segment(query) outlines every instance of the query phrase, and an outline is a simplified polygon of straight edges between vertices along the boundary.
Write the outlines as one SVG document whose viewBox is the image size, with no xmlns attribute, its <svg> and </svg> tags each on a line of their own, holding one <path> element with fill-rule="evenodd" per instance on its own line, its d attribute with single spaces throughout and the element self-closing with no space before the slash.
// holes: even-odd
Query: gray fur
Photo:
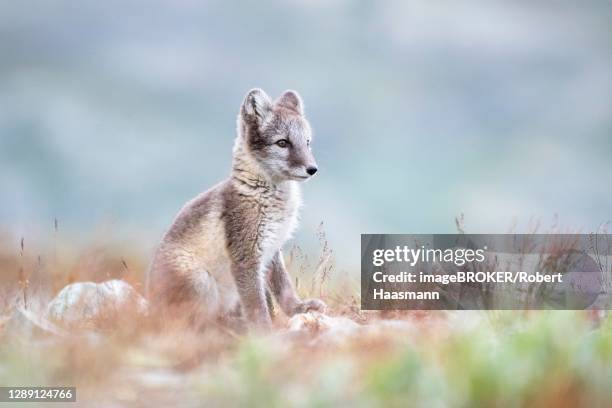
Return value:
<svg viewBox="0 0 612 408">
<path fill-rule="evenodd" d="M 233 151 L 233 160 L 231 177 L 187 203 L 178 215 L 157 249 L 148 278 L 148 290 L 151 302 L 160 306 L 162 310 L 172 309 L 193 321 L 200 323 L 215 319 L 225 319 L 240 312 L 254 326 L 267 328 L 271 325 L 268 287 L 284 312 L 288 316 L 309 310 L 325 310 L 324 303 L 316 299 L 301 301 L 297 296 L 283 262 L 281 248 L 297 226 L 298 209 L 301 203 L 298 182 L 310 178 L 307 168 L 316 170 L 316 164 L 310 149 L 311 131 L 304 114 L 302 101 L 295 91 L 287 91 L 274 103 L 261 89 L 253 89 L 245 96 L 238 118 L 238 132 Z"/>
</svg>

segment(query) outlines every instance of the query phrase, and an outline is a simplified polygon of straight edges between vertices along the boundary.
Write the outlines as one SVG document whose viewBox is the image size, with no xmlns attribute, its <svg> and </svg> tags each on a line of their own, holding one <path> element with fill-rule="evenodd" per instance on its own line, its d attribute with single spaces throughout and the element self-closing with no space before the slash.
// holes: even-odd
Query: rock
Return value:
<svg viewBox="0 0 612 408">
<path fill-rule="evenodd" d="M 360 325 L 355 322 L 354 321 L 344 317 L 333 317 L 317 312 L 311 312 L 307 313 L 301 313 L 294 316 L 288 321 L 288 330 L 292 331 L 327 332 L 331 331 L 344 333 L 349 332 L 349 333 L 359 329 Z"/>
<path fill-rule="evenodd" d="M 49 334 L 53 334 L 62 337 L 66 335 L 64 331 L 43 317 L 21 306 L 14 308 L 12 315 L 10 317 L 1 319 L 0 326 L 1 326 L 0 335 L 3 334 L 25 338 L 30 338 L 38 334 L 46 335 Z"/>
<path fill-rule="evenodd" d="M 148 305 L 146 300 L 129 284 L 121 280 L 112 280 L 101 283 L 85 282 L 77 282 L 64 287 L 56 297 L 49 303 L 46 314 L 48 319 L 66 326 L 95 326 L 99 322 L 117 318 L 125 312 L 129 312 L 143 315 L 147 313 Z"/>
<path fill-rule="evenodd" d="M 295 315 L 290 319 L 287 325 L 287 333 L 290 337 L 307 336 L 315 343 L 325 342 L 326 343 L 340 343 L 351 338 L 356 336 L 362 330 L 363 326 L 350 319 L 343 317 L 333 317 L 317 312 L 309 312 Z"/>
</svg>

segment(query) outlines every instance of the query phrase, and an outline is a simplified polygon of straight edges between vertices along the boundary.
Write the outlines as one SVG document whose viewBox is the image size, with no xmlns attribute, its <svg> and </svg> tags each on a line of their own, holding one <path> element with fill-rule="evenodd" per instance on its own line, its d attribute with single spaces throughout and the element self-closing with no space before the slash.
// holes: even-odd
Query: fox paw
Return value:
<svg viewBox="0 0 612 408">
<path fill-rule="evenodd" d="M 326 313 L 325 312 L 327 308 L 326 304 L 322 301 L 318 299 L 306 299 L 298 304 L 294 309 L 294 314 L 305 313 L 310 311 L 314 311 L 322 313 Z"/>
</svg>

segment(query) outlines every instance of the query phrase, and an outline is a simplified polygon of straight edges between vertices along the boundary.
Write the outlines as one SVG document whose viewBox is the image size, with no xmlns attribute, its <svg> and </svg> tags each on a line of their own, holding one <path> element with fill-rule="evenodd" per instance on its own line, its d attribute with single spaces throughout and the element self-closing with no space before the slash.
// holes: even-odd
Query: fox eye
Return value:
<svg viewBox="0 0 612 408">
<path fill-rule="evenodd" d="M 281 139 L 276 142 L 276 146 L 277 145 L 282 148 L 285 148 L 289 146 L 290 144 L 290 142 L 289 141 L 285 139 Z"/>
</svg>

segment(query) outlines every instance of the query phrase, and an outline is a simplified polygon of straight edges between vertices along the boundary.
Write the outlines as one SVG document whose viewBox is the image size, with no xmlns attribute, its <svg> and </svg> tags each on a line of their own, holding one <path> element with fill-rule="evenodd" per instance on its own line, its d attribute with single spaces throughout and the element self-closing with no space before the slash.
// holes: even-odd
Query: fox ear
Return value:
<svg viewBox="0 0 612 408">
<path fill-rule="evenodd" d="M 245 97 L 241 109 L 241 114 L 244 120 L 253 121 L 260 125 L 261 125 L 272 110 L 272 103 L 268 95 L 261 89 L 256 88 L 249 91 Z"/>
<path fill-rule="evenodd" d="M 276 105 L 292 110 L 299 114 L 303 115 L 303 104 L 301 99 L 299 95 L 296 91 L 291 90 L 287 90 L 280 96 L 276 102 Z"/>
</svg>

